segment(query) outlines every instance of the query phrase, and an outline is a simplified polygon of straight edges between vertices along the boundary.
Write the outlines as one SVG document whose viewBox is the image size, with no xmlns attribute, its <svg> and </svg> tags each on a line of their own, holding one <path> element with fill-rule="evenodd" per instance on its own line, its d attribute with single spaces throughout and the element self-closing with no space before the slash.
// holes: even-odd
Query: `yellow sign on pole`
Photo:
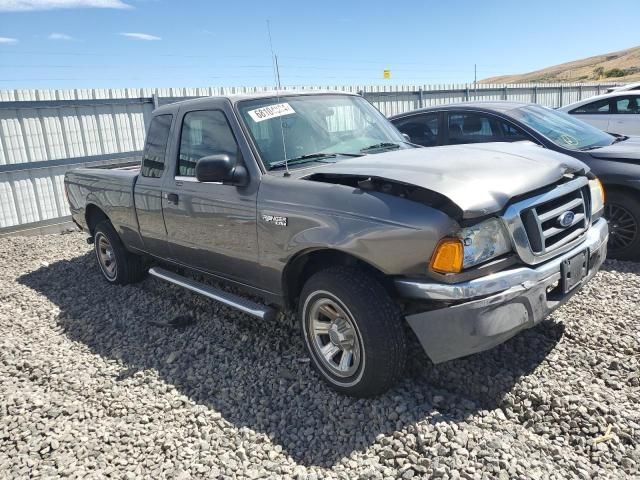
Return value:
<svg viewBox="0 0 640 480">
<path fill-rule="evenodd" d="M 387 69 L 386 68 L 383 72 L 383 78 L 386 79 L 390 79 L 391 77 L 391 71 Z"/>
</svg>

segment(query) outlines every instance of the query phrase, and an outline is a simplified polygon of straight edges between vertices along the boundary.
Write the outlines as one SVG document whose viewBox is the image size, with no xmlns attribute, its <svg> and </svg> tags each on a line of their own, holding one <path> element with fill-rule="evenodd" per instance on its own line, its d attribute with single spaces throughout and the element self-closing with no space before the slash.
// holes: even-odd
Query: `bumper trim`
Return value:
<svg viewBox="0 0 640 480">
<path fill-rule="evenodd" d="M 440 301 L 449 301 L 466 300 L 499 293 L 519 285 L 529 288 L 546 280 L 556 281 L 560 279 L 560 267 L 563 261 L 586 249 L 592 252 L 598 252 L 608 239 L 608 227 L 605 219 L 599 219 L 589 229 L 583 242 L 561 255 L 552 259 L 536 268 L 523 267 L 505 270 L 469 281 L 452 284 L 402 278 L 395 280 L 395 287 L 401 297 L 406 298 Z"/>
<path fill-rule="evenodd" d="M 448 292 L 456 299 L 465 299 L 464 295 L 476 295 L 480 292 L 486 293 L 496 289 L 501 290 L 493 294 L 451 305 L 406 316 L 407 320 L 427 354 L 435 364 L 486 350 L 502 343 L 522 330 L 533 327 L 570 298 L 597 273 L 606 256 L 608 233 L 606 221 L 601 220 L 591 228 L 589 238 L 574 249 L 535 269 L 522 268 L 486 276 L 486 282 L 476 285 L 477 280 L 466 282 L 464 288 L 460 288 L 460 284 L 444 286 L 459 289 Z M 579 253 L 589 248 L 589 268 L 586 276 L 577 286 L 567 293 L 558 292 L 559 287 L 554 284 L 561 278 L 561 262 L 568 257 Z M 432 293 L 428 290 L 417 289 L 411 292 L 424 295 Z"/>
</svg>

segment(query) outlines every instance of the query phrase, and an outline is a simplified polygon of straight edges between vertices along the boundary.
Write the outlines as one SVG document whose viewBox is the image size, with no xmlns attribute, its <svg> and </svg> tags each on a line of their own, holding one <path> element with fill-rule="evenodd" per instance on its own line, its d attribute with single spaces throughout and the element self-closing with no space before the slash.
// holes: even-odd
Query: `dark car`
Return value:
<svg viewBox="0 0 640 480">
<path fill-rule="evenodd" d="M 640 137 L 633 137 L 608 134 L 567 114 L 534 104 L 496 101 L 492 102 L 474 102 L 435 106 L 391 117 L 392 123 L 414 143 L 427 147 L 454 144 L 530 141 L 549 149 L 569 155 L 586 163 L 602 182 L 606 191 L 606 216 L 610 224 L 609 256 L 617 259 L 640 260 Z"/>
</svg>

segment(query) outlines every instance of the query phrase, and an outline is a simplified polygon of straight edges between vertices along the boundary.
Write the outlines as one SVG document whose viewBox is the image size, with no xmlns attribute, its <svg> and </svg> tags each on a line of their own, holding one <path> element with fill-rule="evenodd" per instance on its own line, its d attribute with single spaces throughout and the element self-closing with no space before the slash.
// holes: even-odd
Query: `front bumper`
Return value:
<svg viewBox="0 0 640 480">
<path fill-rule="evenodd" d="M 571 250 L 535 268 L 524 267 L 506 270 L 465 282 L 450 284 L 404 279 L 396 279 L 395 285 L 400 297 L 425 300 L 463 302 L 455 305 L 412 315 L 406 317 L 430 359 L 435 363 L 439 363 L 489 349 L 505 341 L 522 330 L 532 327 L 565 302 L 597 273 L 606 256 L 608 229 L 606 221 L 600 218 L 587 232 L 585 240 Z M 556 288 L 548 294 L 547 289 L 561 280 L 561 266 L 564 261 L 585 250 L 589 250 L 589 268 L 586 276 L 578 286 L 566 294 L 558 294 Z"/>
</svg>

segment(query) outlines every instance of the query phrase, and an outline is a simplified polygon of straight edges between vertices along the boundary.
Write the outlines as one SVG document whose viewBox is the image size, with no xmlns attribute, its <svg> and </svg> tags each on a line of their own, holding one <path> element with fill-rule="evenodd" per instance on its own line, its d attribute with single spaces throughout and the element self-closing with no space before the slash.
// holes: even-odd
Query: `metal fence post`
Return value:
<svg viewBox="0 0 640 480">
<path fill-rule="evenodd" d="M 419 87 L 419 92 L 418 90 L 419 96 L 419 108 L 424 108 L 424 98 L 423 91 L 422 87 Z"/>
<path fill-rule="evenodd" d="M 503 90 L 503 100 L 508 100 L 508 88 L 505 84 L 505 86 Z"/>
<path fill-rule="evenodd" d="M 468 101 L 469 101 L 470 97 L 469 89 L 468 84 L 465 89 L 465 100 Z"/>
<path fill-rule="evenodd" d="M 560 105 L 558 106 L 562 107 L 563 106 L 563 102 L 564 90 L 563 84 L 560 84 L 560 102 L 559 100 Z"/>
<path fill-rule="evenodd" d="M 152 100 L 153 108 L 154 110 L 158 108 L 159 104 L 158 97 L 156 93 L 155 93 L 153 94 L 152 95 Z"/>
<path fill-rule="evenodd" d="M 583 92 L 582 85 L 579 85 L 579 91 L 578 89 L 579 96 L 579 100 L 582 100 Z"/>
<path fill-rule="evenodd" d="M 534 85 L 533 90 L 533 103 L 538 103 L 538 86 L 536 85 Z"/>
<path fill-rule="evenodd" d="M 601 87 L 599 83 L 597 86 L 597 94 L 600 95 L 601 93 Z"/>
</svg>

